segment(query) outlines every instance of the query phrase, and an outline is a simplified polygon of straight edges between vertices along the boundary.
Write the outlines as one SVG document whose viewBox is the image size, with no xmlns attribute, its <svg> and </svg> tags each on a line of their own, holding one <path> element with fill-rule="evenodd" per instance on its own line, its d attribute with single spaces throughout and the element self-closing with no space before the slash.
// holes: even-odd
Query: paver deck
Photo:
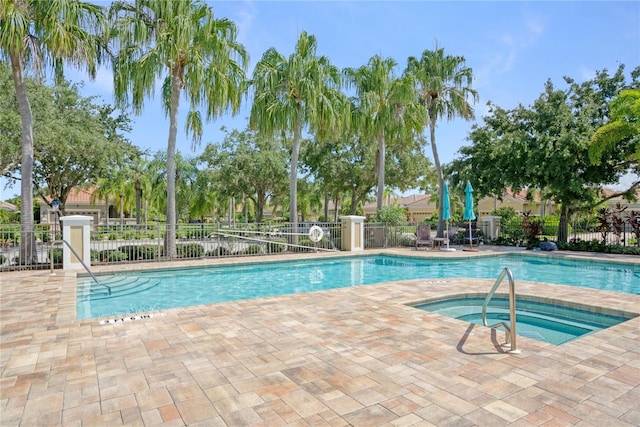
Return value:
<svg viewBox="0 0 640 427">
<path fill-rule="evenodd" d="M 507 354 L 500 346 L 504 333 L 413 308 L 405 303 L 470 292 L 487 292 L 494 280 L 472 279 L 424 279 L 166 310 L 149 319 L 101 325 L 97 319 L 75 320 L 75 274 L 59 272 L 52 276 L 46 271 L 0 273 L 1 292 L 0 391 L 0 426 L 101 426 L 133 425 L 148 426 L 271 426 L 286 425 L 309 426 L 564 426 L 640 426 L 640 317 L 560 346 L 518 337 L 519 354 Z M 640 296 L 566 286 L 517 281 L 518 293 L 574 302 L 640 314 Z M 389 252 L 423 256 L 474 256 L 466 253 L 410 252 L 406 249 Z"/>
</svg>

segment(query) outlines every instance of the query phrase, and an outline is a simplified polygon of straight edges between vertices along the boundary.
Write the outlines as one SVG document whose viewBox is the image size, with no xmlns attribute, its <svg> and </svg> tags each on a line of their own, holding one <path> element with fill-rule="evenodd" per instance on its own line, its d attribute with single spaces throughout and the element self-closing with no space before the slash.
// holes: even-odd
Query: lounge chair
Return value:
<svg viewBox="0 0 640 427">
<path fill-rule="evenodd" d="M 434 241 L 431 236 L 431 232 L 430 225 L 423 224 L 417 226 L 416 234 L 415 247 L 417 251 L 420 246 L 430 247 L 432 250 L 434 246 Z"/>
</svg>

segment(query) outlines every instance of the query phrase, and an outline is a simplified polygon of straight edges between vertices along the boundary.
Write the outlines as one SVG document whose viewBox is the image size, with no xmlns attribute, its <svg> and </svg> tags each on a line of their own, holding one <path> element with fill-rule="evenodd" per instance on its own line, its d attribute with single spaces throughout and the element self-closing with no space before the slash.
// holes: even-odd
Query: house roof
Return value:
<svg viewBox="0 0 640 427">
<path fill-rule="evenodd" d="M 605 197 L 611 196 L 612 195 L 618 192 L 614 190 L 605 188 L 606 189 L 602 189 L 602 192 Z M 640 189 L 637 189 L 635 194 L 637 199 L 640 199 Z M 617 196 L 612 199 L 622 199 L 622 196 Z"/>
<path fill-rule="evenodd" d="M 0 209 L 5 210 L 10 212 L 14 212 L 17 211 L 17 206 L 14 205 L 10 203 L 2 201 L 0 201 Z"/>
<path fill-rule="evenodd" d="M 90 200 L 95 190 L 95 187 L 91 187 L 87 189 L 72 189 L 68 197 L 67 198 L 66 203 L 87 204 L 95 204 L 104 203 L 104 199 L 98 198 L 94 201 Z M 45 199 L 50 203 L 51 199 L 48 195 Z"/>
</svg>

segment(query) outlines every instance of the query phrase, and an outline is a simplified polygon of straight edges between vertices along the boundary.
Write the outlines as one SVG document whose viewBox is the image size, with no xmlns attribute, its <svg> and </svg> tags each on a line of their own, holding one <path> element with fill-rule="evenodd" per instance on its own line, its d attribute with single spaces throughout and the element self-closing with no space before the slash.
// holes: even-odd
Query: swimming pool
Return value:
<svg viewBox="0 0 640 427">
<path fill-rule="evenodd" d="M 620 264 L 580 261 L 514 254 L 487 257 L 438 259 L 379 255 L 327 258 L 299 261 L 287 261 L 167 270 L 160 270 L 102 276 L 98 276 L 99 281 L 112 287 L 113 295 L 108 295 L 105 287 L 97 286 L 88 276 L 79 276 L 77 283 L 77 318 L 82 319 L 142 312 L 171 308 L 314 291 L 411 279 L 471 277 L 495 279 L 504 267 L 511 268 L 517 280 L 564 284 L 636 294 L 640 294 L 640 266 Z"/>
<path fill-rule="evenodd" d="M 575 308 L 562 305 L 558 302 L 542 302 L 533 300 L 526 296 L 516 296 L 516 331 L 517 335 L 526 337 L 557 345 L 565 343 L 575 339 L 607 328 L 628 320 L 634 316 L 610 315 L 593 311 L 594 307 Z M 462 297 L 446 298 L 413 306 L 416 308 L 479 325 L 483 325 L 481 313 L 484 297 Z M 487 308 L 487 321 L 490 326 L 502 322 L 510 323 L 509 312 L 509 303 L 507 298 L 493 297 Z"/>
</svg>

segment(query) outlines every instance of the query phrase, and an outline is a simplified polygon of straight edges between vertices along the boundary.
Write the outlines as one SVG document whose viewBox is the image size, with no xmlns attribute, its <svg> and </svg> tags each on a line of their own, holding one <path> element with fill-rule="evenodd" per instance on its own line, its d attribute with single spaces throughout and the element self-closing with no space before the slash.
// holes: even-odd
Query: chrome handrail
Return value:
<svg viewBox="0 0 640 427">
<path fill-rule="evenodd" d="M 66 240 L 62 239 L 62 240 L 76 257 L 81 264 L 96 283 L 97 284 L 106 287 L 108 290 L 109 295 L 111 295 L 112 291 L 111 292 L 111 287 L 105 284 L 99 282 L 96 277 L 90 270 L 86 264 L 84 263 L 82 259 L 75 250 Z"/>
<path fill-rule="evenodd" d="M 519 352 L 516 347 L 516 312 L 515 289 L 515 282 L 511 270 L 505 267 L 501 272 L 491 290 L 487 295 L 482 306 L 482 317 L 483 325 L 495 329 L 503 326 L 505 330 L 505 344 L 509 344 L 510 348 L 509 352 L 513 353 L 517 353 Z M 489 303 L 505 276 L 507 276 L 509 280 L 509 299 L 510 325 L 508 325 L 504 322 L 500 322 L 493 325 L 489 326 L 486 317 L 487 307 Z"/>
</svg>

